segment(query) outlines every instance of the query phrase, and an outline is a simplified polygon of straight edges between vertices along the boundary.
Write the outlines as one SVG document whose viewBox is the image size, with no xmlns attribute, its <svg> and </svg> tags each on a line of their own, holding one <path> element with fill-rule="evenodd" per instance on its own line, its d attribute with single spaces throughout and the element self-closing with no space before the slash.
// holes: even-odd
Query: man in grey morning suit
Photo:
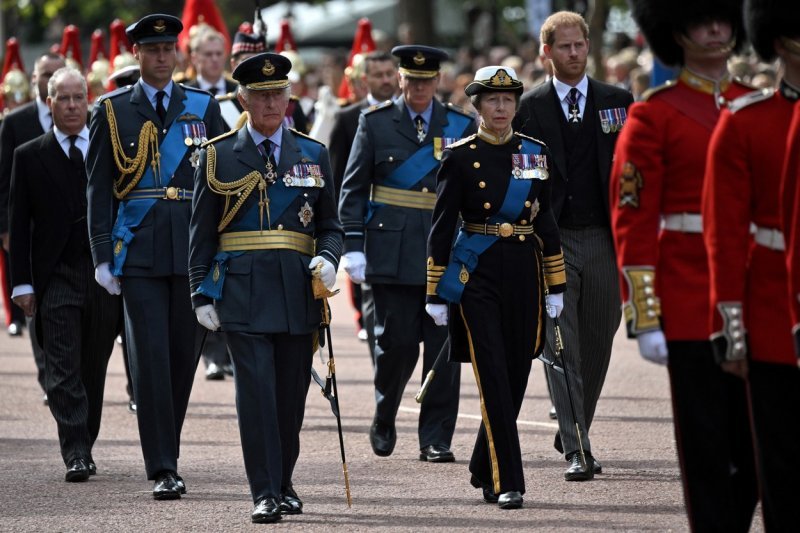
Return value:
<svg viewBox="0 0 800 533">
<path fill-rule="evenodd" d="M 314 338 L 322 320 L 321 302 L 313 297 L 311 271 L 320 267 L 320 278 L 328 289 L 334 285 L 343 236 L 336 212 L 331 169 L 326 148 L 316 141 L 281 124 L 290 99 L 290 60 L 278 54 L 262 53 L 241 62 L 232 74 L 239 83 L 238 100 L 248 112 L 248 125 L 209 141 L 196 174 L 190 242 L 190 274 L 193 303 L 198 320 L 206 329 L 226 332 L 235 370 L 237 409 L 245 467 L 255 507 L 250 518 L 255 523 L 276 522 L 284 514 L 301 514 L 304 506 L 293 487 L 292 474 L 299 455 L 299 437 L 310 380 Z M 240 201 L 228 203 L 229 195 L 238 193 Z"/>
<path fill-rule="evenodd" d="M 376 413 L 370 431 L 373 452 L 380 456 L 390 456 L 396 443 L 395 419 L 405 387 L 417 363 L 420 341 L 424 341 L 423 376 L 431 368 L 447 336 L 446 328 L 437 326 L 424 311 L 426 290 L 426 240 L 431 227 L 436 186 L 435 176 L 443 148 L 449 143 L 476 132 L 473 118 L 456 109 L 442 105 L 434 96 L 439 81 L 439 63 L 448 56 L 441 50 L 424 46 L 399 46 L 391 52 L 400 58 L 399 78 L 402 96 L 393 102 L 389 101 L 361 114 L 354 144 L 348 160 L 340 197 L 339 214 L 345 231 L 346 271 L 354 283 L 371 283 L 373 289 L 376 344 L 374 348 Z M 430 388 L 421 409 L 418 431 L 421 461 L 446 462 L 455 460 L 450 446 L 458 409 L 460 369 L 457 364 L 445 363 Z"/>
<path fill-rule="evenodd" d="M 631 93 L 588 78 L 585 73 L 589 46 L 588 27 L 582 17 L 574 13 L 559 12 L 550 16 L 542 26 L 541 39 L 546 57 L 553 62 L 554 77 L 523 96 L 514 124 L 515 129 L 545 142 L 553 155 L 552 206 L 559 228 L 567 269 L 567 287 L 561 324 L 564 336 L 566 366 L 569 373 L 577 420 L 587 456 L 587 465 L 581 464 L 575 424 L 572 418 L 564 375 L 547 368 L 559 425 L 555 445 L 571 464 L 564 475 L 567 481 L 588 480 L 601 471 L 601 466 L 591 455 L 591 445 L 588 434 L 609 364 L 613 338 L 621 319 L 620 301 L 614 249 L 610 228 L 608 192 L 611 161 L 617 136 L 632 100 Z M 552 358 L 554 336 L 551 323 L 548 327 L 548 357 Z"/>
<path fill-rule="evenodd" d="M 88 223 L 97 281 L 112 294 L 122 293 L 129 358 L 142 449 L 147 477 L 154 480 L 153 497 L 158 500 L 179 498 L 187 489 L 177 472 L 181 430 L 185 416 L 197 362 L 195 343 L 196 324 L 191 307 L 188 274 L 189 223 L 194 170 L 199 161 L 200 142 L 223 132 L 218 104 L 208 93 L 174 83 L 171 76 L 177 61 L 176 41 L 183 24 L 173 16 L 157 14 L 144 17 L 126 29 L 140 67 L 141 79 L 135 84 L 102 96 L 95 107 L 91 122 L 88 158 Z"/>
</svg>

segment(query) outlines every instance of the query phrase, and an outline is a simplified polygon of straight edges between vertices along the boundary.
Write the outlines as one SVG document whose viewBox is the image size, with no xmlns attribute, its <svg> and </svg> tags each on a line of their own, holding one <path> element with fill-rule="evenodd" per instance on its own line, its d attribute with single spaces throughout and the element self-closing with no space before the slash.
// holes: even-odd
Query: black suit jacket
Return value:
<svg viewBox="0 0 800 533">
<path fill-rule="evenodd" d="M 552 209 L 557 222 L 560 215 L 566 195 L 566 177 L 567 164 L 561 129 L 561 123 L 564 119 L 553 82 L 549 79 L 522 96 L 519 110 L 514 120 L 514 130 L 541 140 L 548 146 L 555 163 L 552 167 Z M 602 180 L 603 202 L 606 213 L 609 217 L 609 176 L 618 132 L 603 133 L 598 118 L 595 134 L 598 155 L 597 162 L 599 174 Z M 589 92 L 588 97 L 593 99 L 594 111 L 616 108 L 628 108 L 633 101 L 630 92 L 589 78 Z"/>
<path fill-rule="evenodd" d="M 38 118 L 38 110 L 35 101 L 22 106 L 8 114 L 0 123 L 0 233 L 6 233 L 9 229 L 9 214 L 8 210 L 10 185 L 14 150 L 19 146 L 45 133 Z"/>
<path fill-rule="evenodd" d="M 20 146 L 14 153 L 9 205 L 11 274 L 12 286 L 32 284 L 39 302 L 47 286 L 54 268 L 59 261 L 69 240 L 73 222 L 71 214 L 75 210 L 68 203 L 75 198 L 69 187 L 80 187 L 63 169 L 72 164 L 60 146 L 52 130 Z"/>
<path fill-rule="evenodd" d="M 358 126 L 359 117 L 363 109 L 369 106 L 367 98 L 340 109 L 336 115 L 334 124 L 331 131 L 329 146 L 330 156 L 337 200 L 340 191 L 346 167 Z"/>
</svg>

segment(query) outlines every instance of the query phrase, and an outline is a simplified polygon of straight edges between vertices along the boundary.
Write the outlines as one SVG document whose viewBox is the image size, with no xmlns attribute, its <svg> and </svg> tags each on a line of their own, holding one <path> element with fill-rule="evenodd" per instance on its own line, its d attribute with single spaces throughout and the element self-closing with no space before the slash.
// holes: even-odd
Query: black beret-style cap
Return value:
<svg viewBox="0 0 800 533">
<path fill-rule="evenodd" d="M 391 52 L 400 59 L 399 72 L 405 76 L 411 78 L 429 79 L 435 77 L 439 72 L 441 62 L 448 59 L 448 54 L 442 50 L 428 46 L 418 45 L 403 45 L 394 47 Z"/>
<path fill-rule="evenodd" d="M 126 28 L 126 34 L 132 43 L 177 42 L 177 39 L 183 28 L 181 20 L 171 15 L 161 14 L 152 14 L 144 17 Z"/>
<path fill-rule="evenodd" d="M 252 90 L 266 90 L 283 89 L 290 86 L 288 75 L 292 66 L 291 60 L 282 55 L 269 52 L 265 52 L 250 57 L 243 61 L 233 70 L 232 77 L 242 86 Z"/>
</svg>

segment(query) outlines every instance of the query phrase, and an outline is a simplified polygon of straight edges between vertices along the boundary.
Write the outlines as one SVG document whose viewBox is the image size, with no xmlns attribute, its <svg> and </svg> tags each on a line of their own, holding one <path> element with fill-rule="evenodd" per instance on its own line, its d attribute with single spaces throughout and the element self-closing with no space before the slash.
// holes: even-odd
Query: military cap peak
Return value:
<svg viewBox="0 0 800 533">
<path fill-rule="evenodd" d="M 292 67 L 291 61 L 283 55 L 266 52 L 249 57 L 237 65 L 232 74 L 233 78 L 242 86 L 251 90 L 271 90 L 284 89 L 290 86 L 288 74 Z"/>
<path fill-rule="evenodd" d="M 439 72 L 441 62 L 449 58 L 448 54 L 442 50 L 428 46 L 420 45 L 403 45 L 392 48 L 391 53 L 400 59 L 399 72 L 405 76 L 411 78 L 428 79 L 436 77 Z"/>
</svg>

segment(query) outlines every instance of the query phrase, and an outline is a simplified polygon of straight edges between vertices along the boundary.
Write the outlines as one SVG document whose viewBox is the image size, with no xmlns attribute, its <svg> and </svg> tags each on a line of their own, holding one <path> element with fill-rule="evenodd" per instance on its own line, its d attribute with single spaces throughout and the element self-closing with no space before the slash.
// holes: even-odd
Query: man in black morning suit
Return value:
<svg viewBox="0 0 800 533">
<path fill-rule="evenodd" d="M 196 323 L 193 316 L 188 285 L 188 241 L 194 169 L 198 166 L 201 142 L 224 131 L 217 103 L 208 93 L 176 84 L 171 78 L 176 62 L 176 41 L 183 24 L 175 17 L 160 14 L 146 16 L 126 29 L 142 73 L 139 82 L 103 96 L 96 105 L 91 121 L 88 159 L 88 222 L 97 281 L 111 293 L 122 293 L 131 373 L 138 413 L 138 424 L 147 477 L 155 480 L 153 495 L 155 499 L 176 499 L 186 491 L 184 482 L 177 474 L 180 436 L 197 363 L 195 343 Z"/>
<path fill-rule="evenodd" d="M 190 238 L 190 276 L 193 302 L 198 322 L 208 329 L 225 331 L 235 367 L 236 401 L 245 467 L 254 504 L 251 520 L 257 523 L 276 522 L 283 514 L 301 514 L 304 507 L 293 486 L 292 475 L 299 453 L 299 437 L 310 380 L 314 338 L 322 320 L 321 302 L 313 298 L 312 271 L 320 268 L 319 277 L 328 289 L 334 286 L 343 237 L 337 214 L 327 150 L 322 144 L 282 124 L 290 95 L 290 60 L 278 54 L 262 53 L 243 61 L 232 74 L 240 83 L 238 99 L 248 112 L 248 124 L 208 142 L 196 175 Z M 240 201 L 228 203 L 229 194 L 237 194 Z"/>
<path fill-rule="evenodd" d="M 52 130 L 18 147 L 14 154 L 10 200 L 10 228 L 11 270 L 14 302 L 29 316 L 36 316 L 38 334 L 45 356 L 45 390 L 49 399 L 49 407 L 57 424 L 62 457 L 67 466 L 66 481 L 83 481 L 96 471 L 91 449 L 99 433 L 107 365 L 120 324 L 121 303 L 118 297 L 112 296 L 95 283 L 86 222 L 86 172 L 84 160 L 89 141 L 87 118 L 87 87 L 85 79 L 78 70 L 67 67 L 56 71 L 49 81 L 48 100 L 54 123 Z"/>
<path fill-rule="evenodd" d="M 46 53 L 38 58 L 35 64 L 32 79 L 36 94 L 33 101 L 18 108 L 7 115 L 0 123 L 0 236 L 2 240 L 6 263 L 9 264 L 8 249 L 9 249 L 8 236 L 9 215 L 8 210 L 13 154 L 15 149 L 22 144 L 39 136 L 52 128 L 52 119 L 46 102 L 48 81 L 54 72 L 65 65 L 64 58 L 58 54 Z M 44 375 L 44 355 L 36 340 L 35 325 L 31 324 L 30 338 L 33 352 L 38 371 L 37 377 L 41 387 L 45 390 Z M 25 316 L 17 306 L 13 306 L 5 311 L 12 315 L 8 333 L 19 336 Z M 6 275 L 7 285 L 4 290 L 11 291 L 10 276 Z"/>
<path fill-rule="evenodd" d="M 361 114 L 355 140 L 348 161 L 340 198 L 339 213 L 345 232 L 345 268 L 353 283 L 371 283 L 375 305 L 375 385 L 376 413 L 370 429 L 371 444 L 375 455 L 388 456 L 393 452 L 396 441 L 395 419 L 405 387 L 413 372 L 419 357 L 419 344 L 423 342 L 423 376 L 430 370 L 447 336 L 446 328 L 437 326 L 424 311 L 426 288 L 426 240 L 431 227 L 439 158 L 446 144 L 476 132 L 475 120 L 461 111 L 441 104 L 434 96 L 438 85 L 440 62 L 448 56 L 444 51 L 425 46 L 399 46 L 391 52 L 400 58 L 399 81 L 402 96 Z M 455 459 L 450 447 L 458 410 L 460 369 L 457 364 L 445 363 L 438 371 L 422 405 L 418 429 L 420 461 L 449 462 Z"/>
<path fill-rule="evenodd" d="M 581 465 L 578 438 L 572 418 L 564 375 L 548 367 L 548 375 L 559 424 L 555 445 L 571 463 L 564 476 L 567 481 L 588 480 L 601 471 L 601 466 L 591 455 L 591 445 L 588 434 L 610 360 L 613 337 L 619 326 L 621 313 L 614 247 L 610 231 L 609 204 L 609 173 L 616 140 L 632 98 L 629 92 L 589 78 L 585 73 L 589 46 L 587 25 L 581 16 L 571 12 L 559 12 L 550 16 L 542 26 L 541 39 L 545 56 L 553 62 L 554 77 L 523 96 L 513 128 L 546 143 L 553 157 L 552 209 L 558 225 L 567 269 L 567 287 L 561 324 L 564 337 L 566 365 L 588 465 Z M 553 331 L 549 323 L 547 358 L 553 359 Z"/>
</svg>

